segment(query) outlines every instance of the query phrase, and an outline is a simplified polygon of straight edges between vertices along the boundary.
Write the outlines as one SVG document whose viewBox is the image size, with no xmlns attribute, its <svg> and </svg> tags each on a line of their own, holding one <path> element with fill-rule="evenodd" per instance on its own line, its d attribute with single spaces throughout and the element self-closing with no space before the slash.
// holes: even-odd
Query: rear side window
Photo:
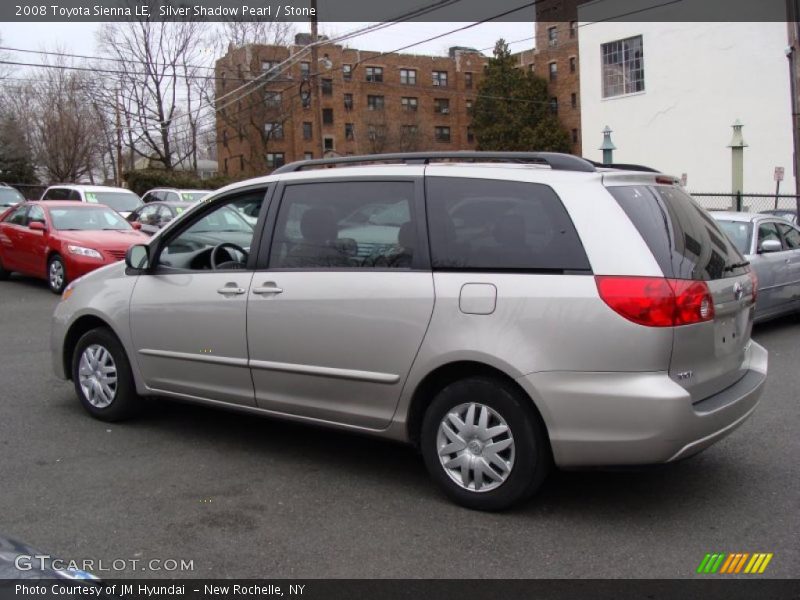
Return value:
<svg viewBox="0 0 800 600">
<path fill-rule="evenodd" d="M 563 272 L 567 271 L 590 272 L 590 265 L 579 237 L 567 212 L 557 195 L 550 187 L 541 184 L 465 178 L 429 177 L 426 181 L 427 207 L 433 268 L 442 270 L 463 269 L 467 270 Z"/>
<path fill-rule="evenodd" d="M 70 190 L 65 188 L 52 188 L 47 190 L 42 200 L 68 200 L 70 197 Z"/>
<path fill-rule="evenodd" d="M 710 215 L 697 204 L 688 194 L 675 187 L 642 185 L 613 187 L 607 188 L 625 212 L 640 233 L 666 277 L 690 280 L 711 280 L 740 275 L 747 272 L 747 262 Z"/>
</svg>

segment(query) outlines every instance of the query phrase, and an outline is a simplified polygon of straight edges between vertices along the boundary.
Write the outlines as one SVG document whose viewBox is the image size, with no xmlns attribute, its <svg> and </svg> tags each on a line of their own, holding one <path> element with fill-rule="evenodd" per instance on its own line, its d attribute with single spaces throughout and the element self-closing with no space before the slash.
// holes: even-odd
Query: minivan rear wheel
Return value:
<svg viewBox="0 0 800 600">
<path fill-rule="evenodd" d="M 103 327 L 90 330 L 79 339 L 74 351 L 72 365 L 72 377 L 76 392 L 85 410 L 96 419 L 110 422 L 124 420 L 136 414 L 142 408 L 142 401 L 136 392 L 129 362 L 123 347 L 112 331 Z"/>
<path fill-rule="evenodd" d="M 420 440 L 423 457 L 429 473 L 451 499 L 465 507 L 481 510 L 503 510 L 530 497 L 541 485 L 549 470 L 551 460 L 546 430 L 527 397 L 513 386 L 499 379 L 477 377 L 457 381 L 442 389 L 435 397 L 424 416 Z"/>
</svg>

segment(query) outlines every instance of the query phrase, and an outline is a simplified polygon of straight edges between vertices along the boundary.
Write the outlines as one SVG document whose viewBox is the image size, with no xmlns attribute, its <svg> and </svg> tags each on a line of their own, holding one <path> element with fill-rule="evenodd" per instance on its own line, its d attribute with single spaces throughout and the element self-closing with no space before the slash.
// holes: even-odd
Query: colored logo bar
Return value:
<svg viewBox="0 0 800 600">
<path fill-rule="evenodd" d="M 773 556 L 773 553 L 707 553 L 698 567 L 696 572 L 700 574 L 759 574 L 764 573 Z"/>
</svg>

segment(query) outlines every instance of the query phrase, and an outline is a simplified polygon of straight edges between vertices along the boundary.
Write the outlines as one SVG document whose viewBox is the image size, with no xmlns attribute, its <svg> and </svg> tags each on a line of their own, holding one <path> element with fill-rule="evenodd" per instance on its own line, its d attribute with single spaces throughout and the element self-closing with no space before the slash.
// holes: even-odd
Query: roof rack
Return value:
<svg viewBox="0 0 800 600">
<path fill-rule="evenodd" d="M 597 168 L 607 168 L 623 170 L 647 172 L 662 173 L 659 170 L 643 165 L 623 163 L 609 163 L 607 164 L 585 159 Z"/>
<path fill-rule="evenodd" d="M 395 153 L 327 158 L 296 161 L 275 169 L 271 174 L 277 174 L 297 172 L 310 167 L 324 167 L 342 164 L 374 163 L 381 162 L 412 164 L 429 164 L 434 161 L 452 160 L 469 161 L 497 161 L 523 163 L 542 163 L 548 165 L 554 170 L 586 172 L 592 172 L 596 171 L 595 165 L 583 158 L 568 154 L 549 152 L 489 152 L 467 151 L 440 151 L 438 152 L 425 152 Z"/>
</svg>

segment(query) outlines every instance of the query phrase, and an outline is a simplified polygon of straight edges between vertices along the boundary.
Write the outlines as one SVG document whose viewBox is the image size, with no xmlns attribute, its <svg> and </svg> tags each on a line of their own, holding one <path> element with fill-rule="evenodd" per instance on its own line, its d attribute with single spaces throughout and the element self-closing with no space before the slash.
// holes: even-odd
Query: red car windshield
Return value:
<svg viewBox="0 0 800 600">
<path fill-rule="evenodd" d="M 58 230 L 127 230 L 133 229 L 129 223 L 114 211 L 104 207 L 61 207 L 57 208 L 50 208 L 49 212 L 54 228 Z"/>
</svg>

